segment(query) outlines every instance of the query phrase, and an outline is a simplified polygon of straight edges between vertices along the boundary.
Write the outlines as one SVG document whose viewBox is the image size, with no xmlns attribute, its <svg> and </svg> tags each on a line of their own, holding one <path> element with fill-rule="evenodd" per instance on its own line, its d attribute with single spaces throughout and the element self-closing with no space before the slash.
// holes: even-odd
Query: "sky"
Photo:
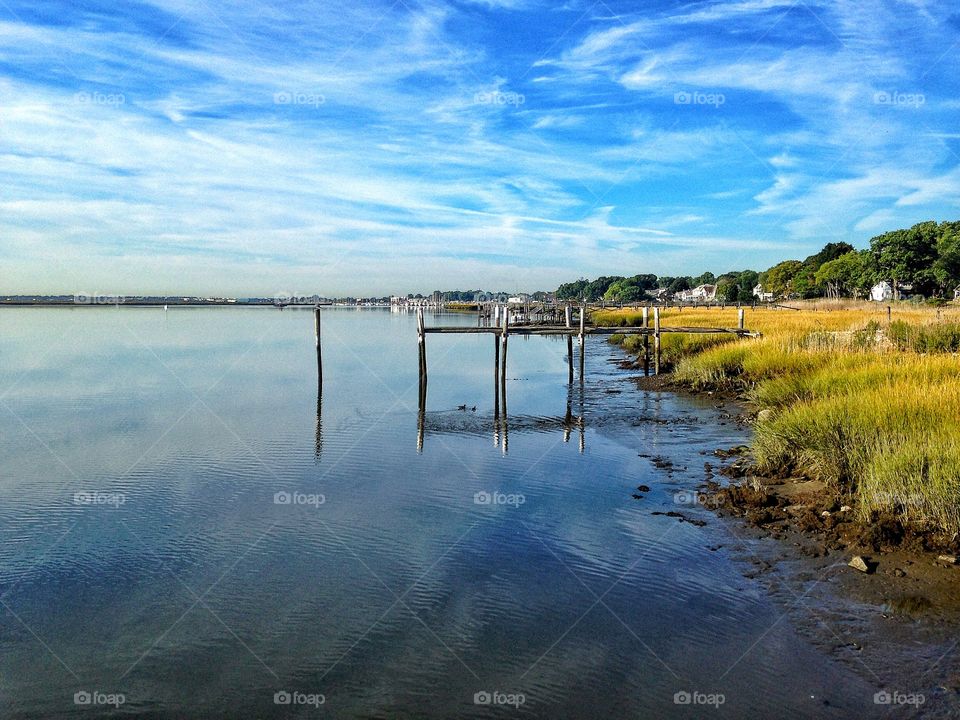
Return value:
<svg viewBox="0 0 960 720">
<path fill-rule="evenodd" d="M 446 289 L 538 290 L 581 277 L 761 269 L 841 240 L 866 248 L 872 235 L 925 220 L 960 220 L 960 8 L 941 0 L 730 0 L 725 2 L 546 0 L 371 1 L 253 0 L 0 0 L 0 292 L 265 295 L 279 294 L 378 295 Z"/>
</svg>

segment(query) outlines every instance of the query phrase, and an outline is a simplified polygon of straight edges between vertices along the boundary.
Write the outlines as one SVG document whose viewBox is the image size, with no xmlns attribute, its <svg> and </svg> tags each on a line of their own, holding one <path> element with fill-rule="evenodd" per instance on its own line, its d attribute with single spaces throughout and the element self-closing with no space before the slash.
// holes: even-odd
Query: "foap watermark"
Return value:
<svg viewBox="0 0 960 720">
<path fill-rule="evenodd" d="M 907 507 L 919 507 L 929 503 L 929 499 L 920 493 L 894 493 L 887 491 L 874 491 L 868 495 L 869 499 L 876 504 L 894 507 L 898 506 Z"/>
<path fill-rule="evenodd" d="M 875 105 L 896 106 L 901 106 L 918 108 L 926 103 L 926 99 L 924 93 L 914 93 L 895 91 L 890 92 L 886 91 L 879 91 L 873 94 L 873 101 Z"/>
<path fill-rule="evenodd" d="M 274 693 L 273 699 L 275 705 L 297 706 L 304 706 L 317 708 L 325 704 L 326 700 L 325 695 L 318 693 L 306 693 L 295 691 L 290 691 L 282 690 Z"/>
<path fill-rule="evenodd" d="M 874 694 L 873 699 L 874 703 L 878 705 L 910 705 L 917 707 L 925 702 L 925 695 L 921 693 L 906 693 L 898 691 L 882 690 Z"/>
<path fill-rule="evenodd" d="M 310 92 L 288 91 L 274 92 L 273 99 L 274 104 L 279 105 L 292 105 L 318 107 L 326 103 L 326 97 L 322 94 Z"/>
<path fill-rule="evenodd" d="M 695 505 L 701 505 L 709 507 L 715 507 L 718 503 L 715 496 L 690 490 L 682 490 L 674 493 L 673 500 L 675 504 L 692 506 Z"/>
<path fill-rule="evenodd" d="M 505 92 L 498 91 L 479 92 L 474 95 L 474 104 L 485 105 L 510 106 L 517 107 L 525 103 L 525 95 L 511 91 Z"/>
<path fill-rule="evenodd" d="M 496 706 L 508 706 L 518 708 L 526 702 L 526 696 L 522 693 L 508 693 L 497 690 L 488 691 L 484 690 L 475 693 L 473 699 L 475 705 Z"/>
<path fill-rule="evenodd" d="M 110 106 L 114 107 L 124 105 L 126 101 L 125 95 L 119 92 L 107 93 L 96 91 L 81 91 L 74 94 L 74 102 L 81 105 L 87 105 Z"/>
<path fill-rule="evenodd" d="M 96 690 L 93 691 L 81 690 L 75 693 L 73 699 L 75 705 L 86 706 L 109 706 L 118 708 L 127 701 L 123 693 L 107 693 Z"/>
<path fill-rule="evenodd" d="M 674 103 L 677 105 L 699 105 L 710 106 L 717 108 L 726 103 L 726 98 L 722 93 L 684 90 L 674 93 Z"/>
<path fill-rule="evenodd" d="M 293 505 L 318 507 L 326 502 L 324 494 L 280 491 L 275 493 L 273 502 L 277 505 Z"/>
<path fill-rule="evenodd" d="M 525 496 L 520 493 L 512 494 L 508 494 L 497 491 L 490 492 L 486 491 L 481 491 L 474 494 L 473 499 L 474 503 L 478 505 L 502 505 L 518 507 L 526 502 Z"/>
<path fill-rule="evenodd" d="M 125 493 L 111 492 L 89 491 L 79 491 L 74 493 L 73 498 L 74 505 L 89 506 L 104 506 L 117 508 L 125 504 L 127 499 Z"/>
<path fill-rule="evenodd" d="M 695 690 L 690 691 L 682 690 L 674 694 L 673 699 L 675 705 L 683 705 L 711 706 L 717 709 L 725 703 L 725 695 L 721 693 L 707 693 Z"/>
<path fill-rule="evenodd" d="M 90 293 L 83 291 L 74 294 L 73 298 L 74 304 L 87 305 L 115 305 L 125 303 L 127 299 L 124 295 L 97 293 Z"/>
</svg>

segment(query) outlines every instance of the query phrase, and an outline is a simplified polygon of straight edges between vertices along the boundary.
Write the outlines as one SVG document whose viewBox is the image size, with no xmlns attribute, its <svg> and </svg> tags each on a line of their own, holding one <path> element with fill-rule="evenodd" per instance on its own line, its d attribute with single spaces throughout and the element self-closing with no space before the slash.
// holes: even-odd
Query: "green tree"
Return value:
<svg viewBox="0 0 960 720">
<path fill-rule="evenodd" d="M 795 278 L 803 267 L 803 263 L 797 260 L 788 260 L 780 263 L 769 269 L 765 274 L 766 278 L 762 281 L 765 291 L 774 293 L 775 295 L 782 296 L 792 295 L 794 291 L 793 283 Z"/>
<path fill-rule="evenodd" d="M 586 287 L 588 283 L 587 279 L 582 278 L 573 282 L 561 284 L 557 290 L 556 295 L 559 300 L 578 300 L 584 297 Z"/>
<path fill-rule="evenodd" d="M 753 300 L 753 288 L 759 283 L 759 273 L 752 270 L 746 270 L 739 273 L 738 281 L 739 291 L 737 300 L 741 302 L 747 302 Z"/>
<path fill-rule="evenodd" d="M 936 222 L 930 221 L 917 224 L 906 230 L 897 230 L 874 237 L 871 241 L 871 252 L 873 262 L 880 279 L 890 279 L 898 285 L 911 284 L 915 293 L 930 294 L 937 285 L 934 266 L 938 256 L 937 240 L 940 233 Z"/>
<path fill-rule="evenodd" d="M 829 243 L 817 253 L 806 258 L 803 264 L 813 266 L 815 270 L 820 268 L 825 263 L 831 261 L 856 250 L 855 248 L 847 242 L 839 242 L 837 243 Z"/>
<path fill-rule="evenodd" d="M 948 296 L 952 297 L 952 292 L 960 282 L 960 222 L 941 223 L 937 243 L 937 251 L 938 257 L 934 264 L 933 273 L 936 281 L 942 291 L 946 292 Z"/>
<path fill-rule="evenodd" d="M 855 296 L 866 289 L 867 281 L 866 275 L 867 251 L 861 252 L 852 251 L 822 264 L 816 274 L 816 281 L 818 285 L 822 286 L 828 296 L 836 298 L 850 296 Z"/>
<path fill-rule="evenodd" d="M 681 291 L 690 289 L 691 287 L 690 278 L 686 277 L 677 277 L 669 284 L 669 291 L 672 293 L 676 293 Z"/>
<path fill-rule="evenodd" d="M 734 280 L 727 278 L 718 279 L 717 286 L 717 298 L 729 302 L 737 302 L 739 299 L 739 286 Z"/>
</svg>

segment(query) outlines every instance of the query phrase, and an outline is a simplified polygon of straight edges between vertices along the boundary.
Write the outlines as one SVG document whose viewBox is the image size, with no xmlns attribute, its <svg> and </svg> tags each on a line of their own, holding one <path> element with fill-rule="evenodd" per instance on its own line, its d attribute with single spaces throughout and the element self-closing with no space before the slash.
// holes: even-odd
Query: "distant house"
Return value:
<svg viewBox="0 0 960 720">
<path fill-rule="evenodd" d="M 648 293 L 656 300 L 664 300 L 668 298 L 670 294 L 668 288 L 657 288 Z"/>
<path fill-rule="evenodd" d="M 757 284 L 752 291 L 752 295 L 757 298 L 762 302 L 772 302 L 774 299 L 774 293 L 770 292 L 765 292 L 762 284 Z"/>
<path fill-rule="evenodd" d="M 516 295 L 509 297 L 507 301 L 510 304 L 524 304 L 530 301 L 531 297 L 529 294 L 524 293 L 520 293 Z"/>
<path fill-rule="evenodd" d="M 954 290 L 954 300 L 960 300 L 960 285 L 958 285 Z"/>
<path fill-rule="evenodd" d="M 704 284 L 695 288 L 682 291 L 675 296 L 685 302 L 706 302 L 713 301 L 716 297 L 717 286 L 714 284 Z"/>
<path fill-rule="evenodd" d="M 892 284 L 887 281 L 881 281 L 873 286 L 870 291 L 870 301 L 883 302 L 891 300 L 894 296 Z"/>
</svg>

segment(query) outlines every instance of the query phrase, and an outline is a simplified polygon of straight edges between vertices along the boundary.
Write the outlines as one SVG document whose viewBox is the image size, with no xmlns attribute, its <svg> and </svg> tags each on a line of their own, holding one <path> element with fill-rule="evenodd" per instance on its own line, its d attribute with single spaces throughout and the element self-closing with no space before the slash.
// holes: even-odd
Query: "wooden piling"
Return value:
<svg viewBox="0 0 960 720">
<path fill-rule="evenodd" d="M 496 335 L 494 335 L 494 378 L 495 400 L 494 408 L 496 416 L 498 414 L 499 392 L 499 387 L 500 383 L 499 378 L 500 350 L 500 338 Z"/>
<path fill-rule="evenodd" d="M 654 309 L 654 370 L 656 375 L 660 375 L 661 361 L 661 335 L 660 314 L 660 310 L 658 307 Z"/>
<path fill-rule="evenodd" d="M 586 310 L 586 304 L 584 303 L 580 309 L 580 322 L 579 345 L 580 349 L 579 362 L 579 379 L 582 384 L 584 381 L 585 357 L 585 332 Z"/>
<path fill-rule="evenodd" d="M 745 311 L 741 306 L 738 310 L 738 330 L 745 330 Z"/>
<path fill-rule="evenodd" d="M 420 412 L 425 411 L 427 382 L 427 362 L 426 358 L 425 333 L 424 313 L 421 307 L 417 314 L 417 322 L 419 354 L 419 375 L 420 397 Z"/>
<path fill-rule="evenodd" d="M 317 363 L 318 379 L 318 388 L 322 388 L 322 359 L 321 336 L 321 319 L 320 315 L 321 311 L 318 305 L 315 309 L 315 336 Z"/>
<path fill-rule="evenodd" d="M 501 336 L 500 379 L 503 395 L 505 395 L 507 360 L 508 339 L 509 331 L 509 312 L 504 312 L 503 316 Z M 505 398 L 503 404 L 505 409 Z"/>
<path fill-rule="evenodd" d="M 645 333 L 644 336 L 644 375 L 649 377 L 649 362 L 650 358 L 649 335 Z M 649 306 L 644 306 L 642 310 L 642 326 L 645 330 L 649 328 Z"/>
<path fill-rule="evenodd" d="M 568 378 L 568 384 L 572 386 L 574 379 L 573 354 L 573 340 L 572 335 L 568 334 L 567 339 Z M 568 304 L 565 308 L 564 318 L 565 322 L 565 327 L 568 329 L 572 329 L 572 307 Z"/>
<path fill-rule="evenodd" d="M 502 442 L 502 452 L 506 456 L 508 448 L 507 393 L 506 380 L 507 358 L 509 327 L 509 311 L 507 307 L 504 307 L 502 323 L 502 330 L 500 338 L 501 347 L 500 366 L 500 412 L 502 420 L 501 424 Z"/>
</svg>

